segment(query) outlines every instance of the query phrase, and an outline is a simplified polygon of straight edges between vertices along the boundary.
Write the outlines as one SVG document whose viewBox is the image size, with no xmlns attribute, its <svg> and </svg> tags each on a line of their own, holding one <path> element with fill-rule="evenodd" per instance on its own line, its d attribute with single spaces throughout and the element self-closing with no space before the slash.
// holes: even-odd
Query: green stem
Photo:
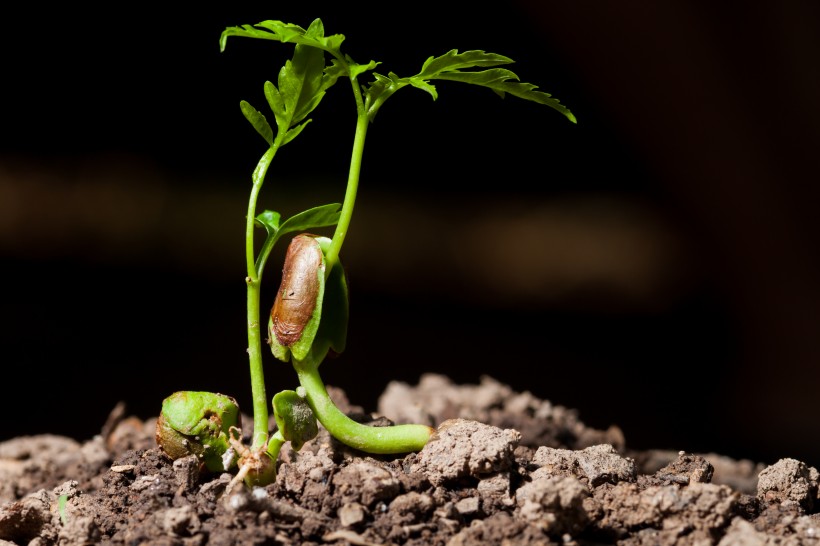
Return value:
<svg viewBox="0 0 820 546">
<path fill-rule="evenodd" d="M 358 83 L 352 78 L 354 96 L 356 101 L 357 109 L 357 121 L 349 169 L 347 185 L 343 204 L 339 220 L 335 229 L 329 249 L 325 255 L 326 263 L 326 279 L 339 261 L 339 255 L 350 225 L 356 198 L 360 176 L 363 154 L 369 122 L 365 109 Z"/>
<path fill-rule="evenodd" d="M 249 200 L 246 221 L 246 231 L 245 235 L 247 275 L 246 279 L 247 289 L 247 309 L 248 353 L 250 369 L 254 425 L 252 450 L 264 446 L 268 437 L 268 404 L 265 385 L 261 349 L 262 343 L 260 323 L 260 281 L 255 263 L 255 253 L 254 236 L 257 199 L 270 164 L 279 146 L 273 145 L 261 158 L 253 174 L 253 185 Z"/>
<path fill-rule="evenodd" d="M 283 444 L 285 443 L 286 439 L 282 436 L 281 431 L 277 430 L 271 437 L 268 443 L 266 451 L 271 458 L 274 462 L 274 466 L 278 459 L 279 453 Z"/>
<path fill-rule="evenodd" d="M 308 403 L 319 421 L 333 437 L 346 445 L 365 452 L 376 454 L 394 454 L 420 451 L 428 441 L 435 430 L 425 425 L 409 424 L 381 427 L 372 427 L 353 421 L 338 409 L 330 398 L 318 372 L 318 364 L 294 361 L 294 367 L 297 373 L 300 383 L 305 390 Z"/>
</svg>

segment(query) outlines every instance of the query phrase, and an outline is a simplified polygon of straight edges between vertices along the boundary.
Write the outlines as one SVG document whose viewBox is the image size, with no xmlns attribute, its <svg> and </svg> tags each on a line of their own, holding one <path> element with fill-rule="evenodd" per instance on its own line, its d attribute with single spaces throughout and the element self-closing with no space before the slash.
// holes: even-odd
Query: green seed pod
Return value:
<svg viewBox="0 0 820 546">
<path fill-rule="evenodd" d="M 225 395 L 207 392 L 191 391 L 177 391 L 162 402 L 162 410 L 158 419 L 155 436 L 157 443 L 166 454 L 173 459 L 193 454 L 203 461 L 207 469 L 214 472 L 226 470 L 222 457 L 230 447 L 228 432 L 231 427 L 239 427 L 241 423 L 239 408 L 234 398 Z"/>
<path fill-rule="evenodd" d="M 272 402 L 275 420 L 279 431 L 284 439 L 291 442 L 291 446 L 295 451 L 299 451 L 304 443 L 315 438 L 318 433 L 318 426 L 314 414 L 304 397 L 295 391 L 286 390 L 276 394 L 273 398 Z"/>
</svg>

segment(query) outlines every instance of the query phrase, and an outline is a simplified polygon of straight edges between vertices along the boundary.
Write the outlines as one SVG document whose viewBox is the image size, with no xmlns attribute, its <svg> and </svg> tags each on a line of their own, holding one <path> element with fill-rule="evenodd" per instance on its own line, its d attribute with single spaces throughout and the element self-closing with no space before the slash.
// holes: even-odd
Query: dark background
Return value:
<svg viewBox="0 0 820 546">
<path fill-rule="evenodd" d="M 374 411 L 378 395 L 392 379 L 415 383 L 423 372 L 439 372 L 472 384 L 485 375 L 577 411 L 591 427 L 621 426 L 630 447 L 711 451 L 770 463 L 787 456 L 820 465 L 820 424 L 813 409 L 820 390 L 818 178 L 820 7 L 808 1 L 734 7 L 708 2 L 513 2 L 483 13 L 471 5 L 415 2 L 387 10 L 253 4 L 216 10 L 141 4 L 130 11 L 81 8 L 35 12 L 20 8 L 3 16 L 0 152 L 0 264 L 3 274 L 0 308 L 0 394 L 6 414 L 0 439 L 47 432 L 90 438 L 119 399 L 138 417 L 155 416 L 163 397 L 180 388 L 231 393 L 250 412 L 246 347 L 243 229 L 250 175 L 265 145 L 238 111 L 241 98 L 265 108 L 262 87 L 293 51 L 280 43 L 232 38 L 222 54 L 217 42 L 223 28 L 273 18 L 306 26 L 321 16 L 327 32 L 346 34 L 343 50 L 360 62 L 381 60 L 380 73 L 415 74 L 426 57 L 450 50 L 482 49 L 511 56 L 515 73 L 557 97 L 578 116 L 577 126 L 548 108 L 463 85 L 439 83 L 439 101 L 410 88 L 390 99 L 369 130 L 357 211 L 342 255 L 351 281 L 352 312 L 348 349 L 342 358 L 322 366 L 326 382 L 345 388 L 353 402 Z M 342 82 L 331 89 L 305 132 L 279 154 L 259 205 L 291 214 L 305 207 L 342 199 L 355 120 L 350 89 Z M 292 369 L 267 357 L 269 392 L 296 385 Z M 274 261 L 263 292 L 263 309 L 269 308 L 278 280 Z"/>
</svg>

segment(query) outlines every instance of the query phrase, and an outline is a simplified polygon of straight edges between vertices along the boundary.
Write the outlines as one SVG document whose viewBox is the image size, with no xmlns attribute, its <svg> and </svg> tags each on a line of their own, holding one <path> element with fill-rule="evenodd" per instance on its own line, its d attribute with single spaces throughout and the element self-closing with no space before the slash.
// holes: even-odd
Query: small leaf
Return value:
<svg viewBox="0 0 820 546">
<path fill-rule="evenodd" d="M 242 100 L 240 103 L 241 110 L 246 119 L 250 122 L 259 134 L 265 139 L 269 146 L 273 146 L 273 131 L 266 119 L 265 116 L 258 111 L 246 101 Z"/>
<path fill-rule="evenodd" d="M 365 65 L 361 65 L 351 61 L 348 65 L 348 70 L 351 78 L 358 78 L 363 72 L 374 70 L 381 62 L 371 61 Z"/>
<path fill-rule="evenodd" d="M 324 94 L 322 86 L 324 71 L 324 56 L 322 51 L 315 48 L 297 45 L 292 60 L 287 61 L 280 71 L 278 79 L 280 93 L 284 101 L 285 112 L 288 119 L 288 124 L 280 129 L 284 130 L 301 121 L 318 105 Z"/>
<path fill-rule="evenodd" d="M 266 210 L 262 213 L 257 215 L 256 220 L 266 228 L 268 234 L 274 234 L 279 230 L 281 215 L 277 211 Z"/>
<path fill-rule="evenodd" d="M 286 390 L 276 394 L 273 398 L 272 403 L 276 423 L 279 431 L 284 439 L 291 442 L 291 446 L 295 451 L 299 451 L 305 442 L 311 440 L 318 435 L 318 426 L 316 418 L 307 401 L 296 392 L 291 390 Z"/>
<path fill-rule="evenodd" d="M 61 522 L 63 526 L 67 525 L 66 506 L 68 499 L 68 494 L 63 494 L 58 497 L 58 511 Z"/>
<path fill-rule="evenodd" d="M 306 231 L 317 228 L 337 225 L 340 214 L 341 204 L 333 203 L 312 208 L 294 215 L 279 225 L 279 213 L 266 211 L 255 218 L 267 229 L 267 235 L 256 261 L 257 274 L 261 277 L 266 262 L 276 242 L 285 234 L 300 231 Z M 268 222 L 272 218 L 267 214 L 275 215 L 275 224 Z"/>
<path fill-rule="evenodd" d="M 493 53 L 489 53 L 479 50 L 472 50 L 460 53 L 455 48 L 438 57 L 429 57 L 424 63 L 420 72 L 417 77 L 426 79 L 438 77 L 442 73 L 476 67 L 489 67 L 513 63 L 513 60 L 505 56 Z"/>
<path fill-rule="evenodd" d="M 324 96 L 324 91 L 315 95 L 311 98 L 300 104 L 291 124 L 292 128 L 296 124 L 302 122 L 307 116 L 310 113 L 316 108 Z"/>
<path fill-rule="evenodd" d="M 286 133 L 281 142 L 279 146 L 283 146 L 291 141 L 302 132 L 302 131 L 311 120 L 308 120 L 303 123 L 292 128 Z"/>
<path fill-rule="evenodd" d="M 337 203 L 332 203 L 315 207 L 304 211 L 290 217 L 281 224 L 280 231 L 280 236 L 285 233 L 308 230 L 321 227 L 333 226 L 337 224 L 339 219 L 340 214 L 341 204 Z"/>
<path fill-rule="evenodd" d="M 306 31 L 305 30 L 304 36 L 309 38 L 320 39 L 324 38 L 324 27 L 323 22 L 318 18 L 313 20 Z"/>
<path fill-rule="evenodd" d="M 278 127 L 288 128 L 289 122 L 285 109 L 284 100 L 280 92 L 272 82 L 266 81 L 264 85 L 264 93 L 270 108 L 274 114 L 276 122 Z"/>
<path fill-rule="evenodd" d="M 377 73 L 372 74 L 376 80 L 364 88 L 365 102 L 365 109 L 368 115 L 369 122 L 372 122 L 381 106 L 384 102 L 398 90 L 408 84 L 409 80 L 405 80 L 397 77 L 394 73 L 390 72 L 388 77 Z M 435 91 L 432 98 L 436 98 Z"/>
<path fill-rule="evenodd" d="M 315 19 L 308 31 L 297 25 L 274 20 L 264 21 L 254 25 L 244 25 L 225 28 L 220 37 L 220 51 L 224 51 L 227 43 L 227 38 L 231 36 L 245 37 L 278 41 L 285 43 L 289 42 L 311 46 L 327 51 L 335 56 L 342 57 L 339 49 L 345 37 L 339 34 L 324 37 L 324 28 L 320 19 Z"/>
<path fill-rule="evenodd" d="M 437 100 L 438 94 L 435 86 L 423 80 L 414 78 L 410 79 L 410 85 L 411 85 L 428 93 L 432 96 L 434 100 Z"/>
</svg>

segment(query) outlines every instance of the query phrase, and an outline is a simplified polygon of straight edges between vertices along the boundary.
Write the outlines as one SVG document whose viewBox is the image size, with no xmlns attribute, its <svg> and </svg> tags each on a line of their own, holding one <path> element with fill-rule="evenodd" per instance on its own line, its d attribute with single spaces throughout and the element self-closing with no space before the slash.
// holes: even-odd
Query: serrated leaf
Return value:
<svg viewBox="0 0 820 546">
<path fill-rule="evenodd" d="M 491 89 L 503 97 L 507 93 L 520 98 L 548 106 L 562 113 L 573 123 L 577 123 L 575 116 L 563 105 L 549 94 L 538 90 L 534 84 L 515 81 L 508 81 L 508 79 L 518 79 L 516 75 L 509 70 L 501 69 L 494 69 L 480 72 L 457 72 L 441 74 L 437 79 L 462 82 L 486 87 Z"/>
<path fill-rule="evenodd" d="M 381 63 L 371 60 L 368 64 L 362 65 L 351 61 L 348 64 L 348 70 L 351 77 L 355 79 L 362 74 L 368 71 L 374 70 Z"/>
<path fill-rule="evenodd" d="M 316 108 L 324 96 L 325 92 L 320 92 L 312 97 L 311 99 L 305 101 L 298 106 L 296 113 L 291 123 L 292 126 L 303 121 L 307 116 L 310 113 Z"/>
<path fill-rule="evenodd" d="M 220 51 L 224 51 L 228 37 L 232 36 L 253 38 L 279 41 L 285 43 L 293 43 L 306 45 L 324 50 L 336 56 L 341 57 L 340 47 L 345 38 L 344 35 L 338 34 L 324 37 L 324 28 L 320 19 L 315 19 L 309 28 L 310 32 L 297 25 L 274 20 L 263 21 L 254 25 L 244 25 L 225 28 L 220 37 Z"/>
<path fill-rule="evenodd" d="M 301 133 L 305 126 L 312 120 L 308 120 L 303 123 L 292 128 L 286 133 L 281 142 L 280 146 L 283 146 L 288 143 Z"/>
<path fill-rule="evenodd" d="M 323 84 L 323 89 L 327 89 L 336 83 L 339 77 L 346 77 L 348 73 L 348 68 L 339 61 L 340 60 L 333 58 L 335 59 L 331 59 L 331 64 L 327 65 L 325 69 Z"/>
<path fill-rule="evenodd" d="M 286 130 L 303 120 L 318 104 L 324 94 L 322 87 L 324 71 L 324 56 L 322 51 L 315 48 L 296 45 L 292 60 L 288 60 L 279 72 L 278 87 L 284 102 L 284 109 L 288 118 L 288 125 L 280 128 Z"/>
<path fill-rule="evenodd" d="M 460 81 L 477 85 L 489 86 L 511 80 L 515 82 L 519 80 L 518 76 L 510 70 L 503 68 L 493 68 L 488 70 L 465 72 L 456 71 L 440 73 L 437 77 L 437 79 L 456 81 Z M 532 88 L 536 87 L 531 84 L 525 84 Z"/>
<path fill-rule="evenodd" d="M 262 114 L 246 101 L 240 101 L 240 107 L 242 112 L 245 117 L 259 134 L 265 139 L 269 146 L 273 146 L 273 130 L 263 114 Z"/>
<path fill-rule="evenodd" d="M 305 38 L 319 39 L 324 39 L 324 26 L 322 20 L 318 18 L 313 20 L 304 34 Z"/>
<path fill-rule="evenodd" d="M 387 77 L 374 73 L 376 80 L 365 88 L 366 108 L 369 120 L 372 121 L 384 101 L 401 88 L 410 85 L 429 93 L 435 101 L 438 95 L 436 89 L 428 80 L 442 80 L 457 81 L 487 87 L 503 98 L 508 93 L 514 96 L 549 106 L 562 113 L 572 122 L 576 124 L 576 117 L 555 98 L 545 92 L 537 91 L 537 87 L 532 84 L 519 82 L 518 76 L 510 70 L 501 68 L 490 68 L 515 62 L 506 56 L 477 50 L 472 50 L 461 53 L 454 49 L 438 57 L 430 57 L 425 61 L 419 74 L 408 78 L 400 78 L 391 72 Z M 488 68 L 484 70 L 470 70 L 476 68 Z"/>
<path fill-rule="evenodd" d="M 476 67 L 490 67 L 513 63 L 513 60 L 505 56 L 492 53 L 487 53 L 481 50 L 471 50 L 460 53 L 455 48 L 438 57 L 431 56 L 424 63 L 421 70 L 417 76 L 424 79 L 435 78 L 438 74 L 449 71 L 458 71 L 464 69 Z"/>
<path fill-rule="evenodd" d="M 279 72 L 279 89 L 270 81 L 265 81 L 264 90 L 265 96 L 271 109 L 274 113 L 279 133 L 283 135 L 280 146 L 286 144 L 300 134 L 307 122 L 293 130 L 292 127 L 303 120 L 309 113 L 317 107 L 324 95 L 324 59 L 321 51 L 314 49 L 297 47 L 293 60 L 286 63 Z"/>
<path fill-rule="evenodd" d="M 413 78 L 409 82 L 412 86 L 422 90 L 430 94 L 433 98 L 435 100 L 439 97 L 436 89 L 434 85 L 430 84 L 426 81 Z"/>
<path fill-rule="evenodd" d="M 363 91 L 365 96 L 365 109 L 368 115 L 369 122 L 372 122 L 381 106 L 384 102 L 398 90 L 409 84 L 409 80 L 398 78 L 395 74 L 391 72 L 386 76 L 374 72 L 373 75 L 376 80 L 367 86 L 363 87 Z"/>
<path fill-rule="evenodd" d="M 261 277 L 266 262 L 276 242 L 285 234 L 300 231 L 308 231 L 315 228 L 333 226 L 337 224 L 340 216 L 341 203 L 333 203 L 315 207 L 301 212 L 287 219 L 279 225 L 279 214 L 272 211 L 267 211 L 257 216 L 256 220 L 262 224 L 268 232 L 256 261 L 257 275 Z M 275 223 L 271 222 L 275 214 Z"/>
<path fill-rule="evenodd" d="M 280 92 L 272 82 L 266 81 L 264 85 L 264 93 L 269 106 L 274 114 L 276 122 L 278 127 L 288 123 L 287 114 L 286 116 L 284 101 Z"/>
</svg>

